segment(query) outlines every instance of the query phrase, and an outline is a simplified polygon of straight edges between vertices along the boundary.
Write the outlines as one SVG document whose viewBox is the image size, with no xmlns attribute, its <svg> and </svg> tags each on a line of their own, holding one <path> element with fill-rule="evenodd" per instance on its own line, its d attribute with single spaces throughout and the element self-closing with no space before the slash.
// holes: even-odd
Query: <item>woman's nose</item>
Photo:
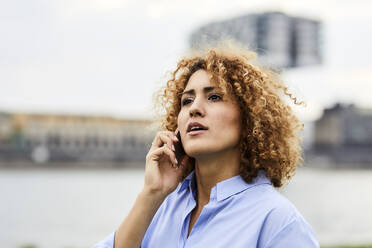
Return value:
<svg viewBox="0 0 372 248">
<path fill-rule="evenodd" d="M 205 115 L 205 111 L 200 100 L 195 99 L 192 104 L 190 108 L 189 107 L 189 111 L 190 117 L 199 116 L 203 116 Z"/>
<path fill-rule="evenodd" d="M 190 110 L 190 117 L 198 116 L 202 116 L 201 112 L 196 109 L 192 110 Z"/>
</svg>

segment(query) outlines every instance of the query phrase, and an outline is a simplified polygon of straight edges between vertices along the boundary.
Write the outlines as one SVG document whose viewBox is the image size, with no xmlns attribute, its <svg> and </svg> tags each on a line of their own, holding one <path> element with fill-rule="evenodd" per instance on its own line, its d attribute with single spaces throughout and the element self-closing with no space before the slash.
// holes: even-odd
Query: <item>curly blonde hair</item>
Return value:
<svg viewBox="0 0 372 248">
<path fill-rule="evenodd" d="M 288 90 L 276 72 L 253 63 L 257 55 L 256 53 L 236 44 L 229 42 L 220 44 L 214 47 L 196 51 L 192 51 L 190 55 L 183 58 L 179 61 L 176 69 L 171 73 L 171 77 L 163 87 L 155 94 L 155 107 L 164 111 L 160 116 L 162 129 L 172 131 L 177 128 L 177 120 L 181 107 L 181 94 L 185 88 L 191 75 L 198 70 L 205 70 L 211 74 L 211 83 L 216 84 L 222 91 L 234 97 L 239 105 L 242 119 L 242 131 L 239 145 L 241 154 L 240 163 L 240 175 L 246 182 L 251 183 L 257 176 L 260 169 L 264 170 L 267 176 L 275 187 L 280 187 L 294 175 L 296 169 L 296 165 L 302 162 L 301 149 L 301 140 L 298 132 L 303 129 L 303 125 L 294 114 L 290 106 L 286 104 L 283 97 L 287 97 L 297 105 L 304 104 L 296 99 Z"/>
</svg>

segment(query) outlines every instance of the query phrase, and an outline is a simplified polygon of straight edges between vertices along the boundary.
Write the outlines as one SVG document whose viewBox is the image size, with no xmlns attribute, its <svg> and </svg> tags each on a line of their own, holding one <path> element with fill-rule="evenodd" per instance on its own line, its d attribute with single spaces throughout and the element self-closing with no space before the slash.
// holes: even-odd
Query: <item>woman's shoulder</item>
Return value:
<svg viewBox="0 0 372 248">
<path fill-rule="evenodd" d="M 304 219 L 303 217 L 294 204 L 287 198 L 279 192 L 273 187 L 267 188 L 266 194 L 263 198 L 267 206 L 269 211 L 267 213 L 266 221 L 274 223 L 280 227 L 283 227 L 291 222 L 300 220 Z"/>
<path fill-rule="evenodd" d="M 253 204 L 260 207 L 265 213 L 266 218 L 270 219 L 277 223 L 288 223 L 296 219 L 303 218 L 299 211 L 291 201 L 283 195 L 275 188 L 270 184 L 260 184 L 245 191 L 242 197 L 244 202 L 248 204 Z"/>
<path fill-rule="evenodd" d="M 256 202 L 262 212 L 262 224 L 260 230 L 260 243 L 259 247 L 269 247 L 274 241 L 277 245 L 282 242 L 286 242 L 301 243 L 305 245 L 302 247 L 318 247 L 319 245 L 314 232 L 311 226 L 291 201 L 279 192 L 271 185 L 262 185 L 261 187 L 257 187 L 253 190 L 257 190 L 260 196 Z M 278 245 L 278 247 L 287 247 L 283 246 Z"/>
</svg>

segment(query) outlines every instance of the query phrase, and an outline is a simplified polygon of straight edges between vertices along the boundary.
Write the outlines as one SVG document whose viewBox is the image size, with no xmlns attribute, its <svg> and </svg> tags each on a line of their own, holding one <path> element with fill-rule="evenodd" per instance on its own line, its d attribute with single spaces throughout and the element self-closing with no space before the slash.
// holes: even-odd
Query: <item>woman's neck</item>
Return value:
<svg viewBox="0 0 372 248">
<path fill-rule="evenodd" d="M 213 154 L 205 155 L 195 158 L 195 169 L 197 189 L 197 204 L 200 209 L 209 202 L 211 189 L 219 182 L 235 176 L 239 174 L 240 158 L 240 152 L 238 148 L 236 148 L 224 151 L 217 154 Z"/>
</svg>

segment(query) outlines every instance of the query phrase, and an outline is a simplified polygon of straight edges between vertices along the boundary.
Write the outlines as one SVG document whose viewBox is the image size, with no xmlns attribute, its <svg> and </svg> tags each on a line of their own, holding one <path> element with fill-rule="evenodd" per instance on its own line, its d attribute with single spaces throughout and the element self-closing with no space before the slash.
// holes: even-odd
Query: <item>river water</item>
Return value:
<svg viewBox="0 0 372 248">
<path fill-rule="evenodd" d="M 14 170 L 0 169 L 0 243 L 3 248 L 17 248 L 27 244 L 36 246 L 40 248 L 81 248 L 90 247 L 116 229 L 128 212 L 143 184 L 144 170 L 138 169 L 75 170 L 52 169 Z M 313 227 L 319 240 L 322 245 L 372 243 L 372 170 L 329 170 L 301 168 L 291 182 L 279 191 L 294 204 Z"/>
</svg>

